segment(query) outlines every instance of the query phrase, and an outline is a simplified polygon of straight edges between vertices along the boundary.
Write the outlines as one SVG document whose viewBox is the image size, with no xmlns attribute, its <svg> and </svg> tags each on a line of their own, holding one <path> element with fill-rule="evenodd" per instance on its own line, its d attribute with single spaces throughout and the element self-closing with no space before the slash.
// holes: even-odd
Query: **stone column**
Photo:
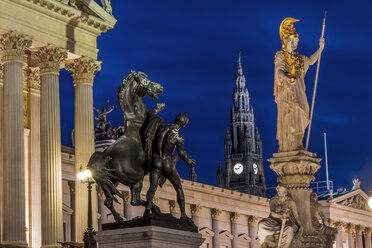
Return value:
<svg viewBox="0 0 372 248">
<path fill-rule="evenodd" d="M 69 188 L 70 194 L 70 207 L 73 211 L 72 215 L 71 216 L 71 241 L 76 241 L 76 235 L 75 237 L 76 230 L 75 232 L 76 222 L 76 216 L 75 209 L 76 211 L 75 196 L 75 182 L 73 181 L 68 181 Z"/>
<path fill-rule="evenodd" d="M 101 188 L 98 192 L 98 211 L 100 214 L 101 215 L 98 226 L 98 230 L 102 230 L 102 224 L 106 224 L 108 221 L 108 217 L 107 217 L 110 211 L 109 210 L 105 205 L 104 203 L 105 199 L 105 196 Z"/>
<path fill-rule="evenodd" d="M 198 204 L 191 204 L 190 207 L 191 212 L 193 221 L 194 223 L 198 228 L 199 230 L 199 215 L 200 211 L 202 208 L 202 206 Z"/>
<path fill-rule="evenodd" d="M 71 71 L 74 85 L 74 97 L 75 109 L 74 113 L 75 125 L 75 174 L 79 173 L 81 166 L 83 170 L 85 170 L 91 155 L 95 152 L 94 133 L 93 93 L 93 84 L 95 73 L 101 69 L 100 65 L 101 63 L 89 58 L 83 57 L 65 62 L 65 69 Z M 75 190 L 76 216 L 79 216 L 79 222 L 76 222 L 76 235 L 77 241 L 82 241 L 83 235 L 87 227 L 88 218 L 87 214 L 88 204 L 88 192 L 86 186 L 80 183 L 76 183 Z M 97 195 L 95 187 L 92 190 L 92 213 L 95 215 L 97 211 L 96 205 L 97 199 Z M 93 216 L 93 228 L 97 229 L 98 225 L 96 216 Z"/>
<path fill-rule="evenodd" d="M 216 248 L 220 248 L 220 244 L 219 235 L 220 232 L 219 227 L 219 222 L 218 218 L 220 215 L 222 211 L 218 209 L 215 208 L 211 208 L 213 209 L 210 209 L 211 213 L 212 223 L 212 229 L 214 233 L 213 240 L 213 247 Z"/>
<path fill-rule="evenodd" d="M 235 212 L 231 212 L 230 215 L 231 228 L 231 232 L 234 237 L 232 241 L 232 248 L 239 248 L 238 241 L 238 236 L 239 234 L 237 228 L 237 221 L 240 215 L 239 213 Z"/>
<path fill-rule="evenodd" d="M 249 235 L 251 239 L 250 247 L 253 248 L 257 248 L 259 247 L 257 243 L 257 230 L 258 218 L 255 216 L 248 216 L 248 217 Z"/>
<path fill-rule="evenodd" d="M 372 248 L 371 239 L 372 228 L 366 228 L 365 231 L 365 247 L 368 248 Z"/>
<path fill-rule="evenodd" d="M 40 131 L 41 139 L 41 198 L 42 220 L 42 247 L 52 248 L 61 246 L 56 243 L 62 241 L 63 224 L 62 201 L 62 179 L 61 156 L 61 142 L 60 119 L 59 75 L 60 66 L 67 56 L 67 51 L 50 46 L 47 47 L 41 47 L 35 54 L 35 59 L 39 62 L 41 82 L 41 111 L 40 115 L 41 119 Z"/>
<path fill-rule="evenodd" d="M 3 108 L 3 124 L 0 125 L 4 130 L 2 139 L 4 144 L 3 149 L 3 198 L 7 201 L 2 201 L 3 205 L 3 231 L 2 244 L 6 245 L 27 246 L 25 230 L 26 225 L 25 212 L 25 179 L 24 156 L 24 120 L 23 97 L 23 71 L 22 67 L 25 48 L 31 45 L 31 40 L 27 37 L 12 31 L 1 36 L 0 41 L 2 57 L 2 62 L 4 65 Z"/>
<path fill-rule="evenodd" d="M 354 229 L 354 227 L 351 223 L 347 223 L 346 225 L 347 237 L 347 248 L 354 248 L 353 236 L 352 233 Z"/>
<path fill-rule="evenodd" d="M 131 199 L 131 193 L 128 191 L 124 191 L 122 192 L 124 199 L 124 217 L 126 220 L 130 220 L 134 217 L 133 214 L 133 205 L 132 207 L 130 203 Z"/>
<path fill-rule="evenodd" d="M 337 228 L 338 232 L 336 238 L 336 248 L 343 248 L 343 224 L 340 222 L 336 222 L 335 224 L 334 222 L 334 227 Z"/>
<path fill-rule="evenodd" d="M 356 248 L 363 248 L 363 240 L 362 236 L 363 230 L 364 230 L 362 226 L 358 225 L 355 227 L 356 237 Z"/>
<path fill-rule="evenodd" d="M 4 68 L 3 65 L 0 60 L 0 244 L 2 240 L 3 224 L 3 213 L 2 209 L 3 197 L 3 147 L 3 72 Z"/>
<path fill-rule="evenodd" d="M 29 188 L 30 196 L 30 239 L 33 243 L 29 244 L 33 247 L 41 247 L 41 233 L 42 229 L 41 218 L 41 172 L 40 159 L 41 155 L 40 150 L 40 70 L 37 68 L 26 68 L 27 79 L 27 83 L 30 91 L 29 108 L 30 143 L 30 162 L 29 179 L 30 190 Z"/>
</svg>

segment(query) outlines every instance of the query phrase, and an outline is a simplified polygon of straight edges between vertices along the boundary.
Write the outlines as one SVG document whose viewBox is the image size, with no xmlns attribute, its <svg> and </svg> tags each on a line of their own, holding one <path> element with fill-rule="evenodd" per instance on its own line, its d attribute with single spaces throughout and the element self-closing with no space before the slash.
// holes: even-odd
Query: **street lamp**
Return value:
<svg viewBox="0 0 372 248">
<path fill-rule="evenodd" d="M 80 172 L 77 174 L 77 178 L 82 181 L 82 182 L 87 184 L 88 190 L 88 226 L 85 232 L 84 233 L 84 239 L 83 237 L 84 243 L 84 248 L 97 248 L 97 244 L 95 239 L 94 237 L 96 234 L 94 228 L 93 230 L 92 221 L 92 200 L 91 196 L 92 188 L 92 184 L 94 184 L 95 183 L 92 177 L 90 170 L 87 170 Z"/>
</svg>

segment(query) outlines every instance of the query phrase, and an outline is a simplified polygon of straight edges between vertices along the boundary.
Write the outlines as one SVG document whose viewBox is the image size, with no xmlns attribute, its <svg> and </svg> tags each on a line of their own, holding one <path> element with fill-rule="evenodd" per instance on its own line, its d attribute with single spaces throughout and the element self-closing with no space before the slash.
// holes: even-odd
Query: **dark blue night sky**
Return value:
<svg viewBox="0 0 372 248">
<path fill-rule="evenodd" d="M 118 21 L 114 29 L 109 31 L 98 38 L 99 60 L 103 61 L 101 71 L 97 74 L 94 85 L 94 106 L 101 109 L 108 98 L 115 109 L 108 117 L 113 125 L 121 125 L 123 122 L 116 98 L 118 86 L 131 69 L 145 72 L 151 80 L 164 85 L 164 93 L 157 102 L 166 102 L 166 108 L 159 114 L 170 124 L 178 112 L 184 112 L 191 118 L 188 125 L 183 131 L 186 149 L 197 161 L 196 169 L 199 182 L 215 185 L 218 160 L 223 161 L 223 144 L 225 132 L 230 122 L 229 118 L 239 49 L 243 48 L 242 57 L 243 70 L 247 81 L 246 85 L 250 94 L 250 102 L 254 109 L 256 125 L 259 129 L 263 143 L 264 161 L 267 187 L 276 186 L 276 174 L 270 170 L 267 160 L 277 150 L 276 131 L 276 108 L 273 95 L 274 54 L 281 46 L 278 30 L 282 20 L 289 16 L 302 20 L 294 25 L 300 38 L 299 52 L 309 57 L 318 47 L 324 13 L 327 9 L 327 24 L 325 32 L 325 49 L 322 56 L 309 150 L 324 158 L 323 132 L 327 133 L 328 156 L 330 175 L 335 187 L 351 187 L 353 178 L 359 178 L 363 189 L 368 193 L 372 188 L 372 106 L 371 102 L 372 84 L 370 77 L 372 68 L 372 21 L 370 17 L 372 4 L 367 1 L 324 1 L 248 1 L 241 0 L 219 1 L 204 0 L 199 1 L 142 0 L 138 1 L 112 1 L 113 13 Z M 61 71 L 61 100 L 62 144 L 71 145 L 70 133 L 73 126 L 73 90 L 72 79 L 68 72 Z M 308 98 L 311 102 L 316 68 L 315 64 L 309 71 L 306 77 Z M 188 166 L 180 161 L 177 166 L 183 179 L 188 177 Z M 322 160 L 322 167 L 316 174 L 317 180 L 325 180 L 325 166 Z M 151 109 L 155 104 L 150 98 L 145 101 Z"/>
</svg>

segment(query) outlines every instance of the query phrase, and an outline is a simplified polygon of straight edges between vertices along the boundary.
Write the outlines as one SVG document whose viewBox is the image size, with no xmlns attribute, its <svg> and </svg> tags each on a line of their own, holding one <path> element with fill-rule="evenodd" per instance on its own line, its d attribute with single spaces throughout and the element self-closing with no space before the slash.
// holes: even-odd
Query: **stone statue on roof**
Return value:
<svg viewBox="0 0 372 248">
<path fill-rule="evenodd" d="M 101 3 L 104 10 L 111 15 L 112 15 L 112 10 L 111 1 L 109 0 L 101 0 Z"/>
</svg>

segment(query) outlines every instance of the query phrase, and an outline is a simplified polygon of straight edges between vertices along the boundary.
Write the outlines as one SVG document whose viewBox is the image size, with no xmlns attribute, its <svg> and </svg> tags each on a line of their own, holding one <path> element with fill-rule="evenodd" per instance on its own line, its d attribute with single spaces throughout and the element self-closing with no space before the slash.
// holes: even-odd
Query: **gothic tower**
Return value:
<svg viewBox="0 0 372 248">
<path fill-rule="evenodd" d="M 225 171 L 223 172 L 221 164 L 219 164 L 217 175 L 217 186 L 250 194 L 261 196 L 265 196 L 266 190 L 262 154 L 262 144 L 258 130 L 255 126 L 254 121 L 254 114 L 253 109 L 250 103 L 249 93 L 245 84 L 246 81 L 243 72 L 241 62 L 241 53 L 239 53 L 238 66 L 238 70 L 235 82 L 235 88 L 233 92 L 233 106 L 230 112 L 230 130 L 226 130 L 224 145 Z"/>
</svg>

